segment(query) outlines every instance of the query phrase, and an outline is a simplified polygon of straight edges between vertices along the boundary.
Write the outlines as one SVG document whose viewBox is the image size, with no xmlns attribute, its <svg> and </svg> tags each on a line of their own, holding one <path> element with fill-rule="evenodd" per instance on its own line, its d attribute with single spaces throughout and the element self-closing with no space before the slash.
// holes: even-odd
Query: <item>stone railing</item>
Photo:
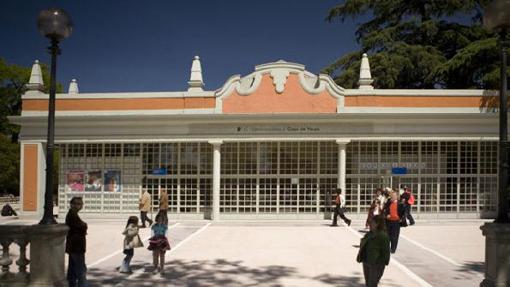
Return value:
<svg viewBox="0 0 510 287">
<path fill-rule="evenodd" d="M 0 275 L 0 286 L 68 286 L 65 280 L 64 259 L 64 243 L 68 228 L 65 224 L 56 224 L 54 225 L 0 225 L 0 244 L 2 247 L 2 253 L 0 259 L 1 272 Z M 18 268 L 12 266 L 14 262 Z M 29 252 L 30 259 L 26 258 Z M 27 246 L 30 247 L 27 253 Z"/>
</svg>

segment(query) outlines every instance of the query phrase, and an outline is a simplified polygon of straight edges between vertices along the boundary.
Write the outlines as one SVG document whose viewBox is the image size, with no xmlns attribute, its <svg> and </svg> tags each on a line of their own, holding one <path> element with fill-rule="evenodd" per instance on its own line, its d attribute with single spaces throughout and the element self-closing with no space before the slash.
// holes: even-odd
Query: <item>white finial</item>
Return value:
<svg viewBox="0 0 510 287">
<path fill-rule="evenodd" d="M 373 79 L 372 80 L 368 57 L 366 53 L 365 52 L 362 56 L 361 64 L 360 68 L 359 85 L 359 89 L 375 89 L 372 85 Z"/>
<path fill-rule="evenodd" d="M 193 61 L 192 63 L 190 79 L 188 83 L 189 86 L 188 91 L 203 91 L 204 82 L 203 82 L 201 65 L 199 56 L 195 56 Z"/>
<path fill-rule="evenodd" d="M 43 89 L 44 85 L 41 69 L 38 59 L 37 61 L 36 59 L 32 67 L 31 74 L 29 81 L 26 85 L 27 90 L 37 90 L 41 91 Z"/>
<path fill-rule="evenodd" d="M 76 79 L 72 79 L 69 85 L 68 94 L 77 94 L 79 93 L 78 84 Z"/>
</svg>

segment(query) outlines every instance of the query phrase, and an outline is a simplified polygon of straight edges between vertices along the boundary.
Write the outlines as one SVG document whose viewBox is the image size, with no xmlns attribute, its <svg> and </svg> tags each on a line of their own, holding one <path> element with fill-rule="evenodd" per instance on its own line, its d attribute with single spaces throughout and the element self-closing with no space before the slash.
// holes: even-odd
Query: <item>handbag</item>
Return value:
<svg viewBox="0 0 510 287">
<path fill-rule="evenodd" d="M 142 247 L 144 246 L 142 241 L 139 235 L 137 234 L 133 239 L 132 245 L 133 243 L 133 248 L 137 248 Z"/>
</svg>

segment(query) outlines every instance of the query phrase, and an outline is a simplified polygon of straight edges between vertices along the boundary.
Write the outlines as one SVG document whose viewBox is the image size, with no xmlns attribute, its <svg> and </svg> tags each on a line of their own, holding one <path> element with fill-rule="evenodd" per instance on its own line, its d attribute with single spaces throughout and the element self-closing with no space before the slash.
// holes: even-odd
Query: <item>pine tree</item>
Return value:
<svg viewBox="0 0 510 287">
<path fill-rule="evenodd" d="M 354 51 L 343 56 L 322 71 L 332 75 L 337 83 L 346 88 L 355 88 L 357 85 L 361 55 L 365 52 L 369 54 L 372 75 L 374 79 L 374 86 L 378 88 L 497 88 L 499 80 L 499 56 L 496 36 L 485 31 L 481 21 L 484 6 L 490 1 L 486 0 L 345 0 L 343 3 L 331 9 L 326 19 L 331 22 L 337 19 L 343 21 L 348 18 L 363 19 L 356 32 L 356 38 L 361 47 L 359 51 Z"/>
</svg>

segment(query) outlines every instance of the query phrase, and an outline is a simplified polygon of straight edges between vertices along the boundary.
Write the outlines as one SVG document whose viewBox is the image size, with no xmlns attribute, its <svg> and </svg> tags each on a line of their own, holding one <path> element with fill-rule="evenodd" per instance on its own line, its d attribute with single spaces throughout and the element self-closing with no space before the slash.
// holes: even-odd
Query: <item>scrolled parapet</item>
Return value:
<svg viewBox="0 0 510 287">
<path fill-rule="evenodd" d="M 337 99 L 339 109 L 343 107 L 345 90 L 338 86 L 329 75 L 321 74 L 317 75 L 305 70 L 305 66 L 300 64 L 292 63 L 281 60 L 276 62 L 264 64 L 256 66 L 254 72 L 246 76 L 235 75 L 229 78 L 221 88 L 215 91 L 216 103 L 216 112 L 221 113 L 223 110 L 223 100 L 231 95 L 234 91 L 241 96 L 248 96 L 256 91 L 259 87 L 264 76 L 269 76 L 273 83 L 275 94 L 281 94 L 285 91 L 287 82 L 290 75 L 294 75 L 298 77 L 298 82 L 304 91 L 311 95 L 318 95 L 326 90 L 333 97 Z"/>
</svg>

